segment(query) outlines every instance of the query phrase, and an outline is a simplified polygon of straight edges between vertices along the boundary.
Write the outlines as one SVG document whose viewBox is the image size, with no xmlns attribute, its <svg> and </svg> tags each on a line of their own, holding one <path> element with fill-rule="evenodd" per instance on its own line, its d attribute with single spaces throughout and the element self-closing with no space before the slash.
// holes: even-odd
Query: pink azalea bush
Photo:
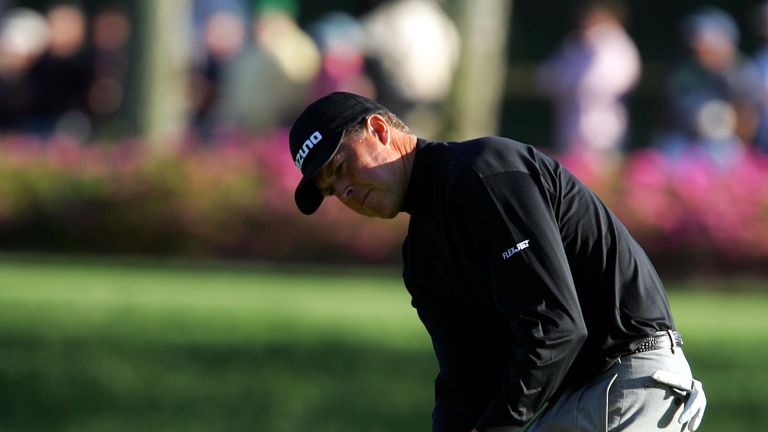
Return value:
<svg viewBox="0 0 768 432">
<path fill-rule="evenodd" d="M 695 151 L 673 158 L 653 150 L 643 150 L 635 153 L 625 160 L 618 170 L 606 174 L 590 170 L 577 158 L 571 158 L 564 163 L 586 182 L 591 185 L 615 212 L 660 266 L 670 271 L 707 270 L 719 271 L 742 270 L 765 270 L 768 265 L 768 155 L 748 154 L 725 165 L 717 163 L 707 156 Z"/>
<path fill-rule="evenodd" d="M 390 221 L 361 218 L 333 200 L 327 200 L 313 217 L 300 214 L 293 201 L 293 190 L 300 176 L 286 150 L 287 131 L 281 130 L 258 136 L 231 133 L 210 145 L 186 139 L 170 154 L 154 154 L 140 140 L 126 140 L 118 143 L 81 145 L 61 138 L 42 141 L 26 136 L 0 137 L 0 249 L 92 253 L 166 254 L 280 261 L 307 261 L 333 263 L 398 263 L 408 218 L 404 215 Z M 768 265 L 768 156 L 748 155 L 725 166 L 695 153 L 674 159 L 652 150 L 644 150 L 607 165 L 579 155 L 566 155 L 560 160 L 604 199 L 663 270 L 764 270 Z"/>
<path fill-rule="evenodd" d="M 43 142 L 27 136 L 13 136 L 0 139 L 0 248 L 7 250 L 98 252 L 226 257 L 266 260 L 307 260 L 327 262 L 396 262 L 405 227 L 404 218 L 382 223 L 355 216 L 330 201 L 312 218 L 300 214 L 293 203 L 293 189 L 299 177 L 286 150 L 287 132 L 279 131 L 259 138 L 231 133 L 210 147 L 187 138 L 172 154 L 156 155 L 139 141 L 129 140 L 108 145 L 96 144 L 82 145 L 60 138 Z"/>
</svg>

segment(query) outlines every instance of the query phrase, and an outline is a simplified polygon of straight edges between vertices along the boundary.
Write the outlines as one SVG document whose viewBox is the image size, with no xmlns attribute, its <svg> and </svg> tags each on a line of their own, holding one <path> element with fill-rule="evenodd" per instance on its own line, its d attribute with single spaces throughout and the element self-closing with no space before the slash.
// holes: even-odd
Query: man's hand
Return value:
<svg viewBox="0 0 768 432">
<path fill-rule="evenodd" d="M 689 394 L 683 410 L 678 420 L 680 424 L 688 423 L 687 429 L 692 432 L 696 430 L 701 422 L 706 405 L 706 399 L 701 382 L 695 379 L 691 380 L 680 374 L 673 373 L 666 371 L 660 370 L 653 373 L 653 378 L 658 382 L 668 385 Z"/>
</svg>

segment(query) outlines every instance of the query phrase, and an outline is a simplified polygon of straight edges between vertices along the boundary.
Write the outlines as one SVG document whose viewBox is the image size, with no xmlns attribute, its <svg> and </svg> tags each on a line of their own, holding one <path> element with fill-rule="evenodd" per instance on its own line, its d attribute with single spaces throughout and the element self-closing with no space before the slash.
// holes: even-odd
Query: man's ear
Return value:
<svg viewBox="0 0 768 432">
<path fill-rule="evenodd" d="M 373 114 L 368 118 L 367 123 L 368 132 L 377 138 L 381 143 L 385 145 L 389 145 L 391 136 L 390 131 L 390 127 L 385 119 L 379 114 Z"/>
</svg>

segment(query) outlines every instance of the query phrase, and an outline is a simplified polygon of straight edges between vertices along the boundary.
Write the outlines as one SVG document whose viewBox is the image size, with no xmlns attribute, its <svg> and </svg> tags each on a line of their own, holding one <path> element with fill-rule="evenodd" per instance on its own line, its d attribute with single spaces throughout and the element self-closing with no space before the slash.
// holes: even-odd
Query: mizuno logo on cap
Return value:
<svg viewBox="0 0 768 432">
<path fill-rule="evenodd" d="M 296 154 L 295 161 L 296 166 L 301 170 L 304 161 L 306 157 L 309 152 L 315 145 L 321 141 L 322 137 L 319 131 L 315 131 L 303 144 L 303 145 Z"/>
</svg>

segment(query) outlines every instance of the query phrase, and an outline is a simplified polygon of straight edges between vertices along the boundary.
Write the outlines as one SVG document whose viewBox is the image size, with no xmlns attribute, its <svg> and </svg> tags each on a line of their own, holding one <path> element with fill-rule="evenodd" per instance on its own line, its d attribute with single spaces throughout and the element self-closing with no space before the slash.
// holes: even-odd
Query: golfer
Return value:
<svg viewBox="0 0 768 432">
<path fill-rule="evenodd" d="M 693 380 L 661 281 L 649 259 L 615 215 L 595 195 L 560 164 L 530 146 L 500 137 L 485 137 L 462 142 L 434 142 L 415 137 L 399 118 L 377 103 L 359 95 L 335 92 L 312 102 L 296 120 L 289 134 L 291 156 L 303 175 L 294 195 L 300 211 L 312 215 L 326 196 L 334 196 L 353 211 L 368 217 L 393 218 L 402 211 L 411 215 L 403 250 L 404 280 L 412 302 L 431 337 L 440 367 L 436 380 L 433 432 L 516 431 L 526 426 L 528 431 L 615 431 L 696 430 L 706 403 L 700 381 Z"/>
</svg>

